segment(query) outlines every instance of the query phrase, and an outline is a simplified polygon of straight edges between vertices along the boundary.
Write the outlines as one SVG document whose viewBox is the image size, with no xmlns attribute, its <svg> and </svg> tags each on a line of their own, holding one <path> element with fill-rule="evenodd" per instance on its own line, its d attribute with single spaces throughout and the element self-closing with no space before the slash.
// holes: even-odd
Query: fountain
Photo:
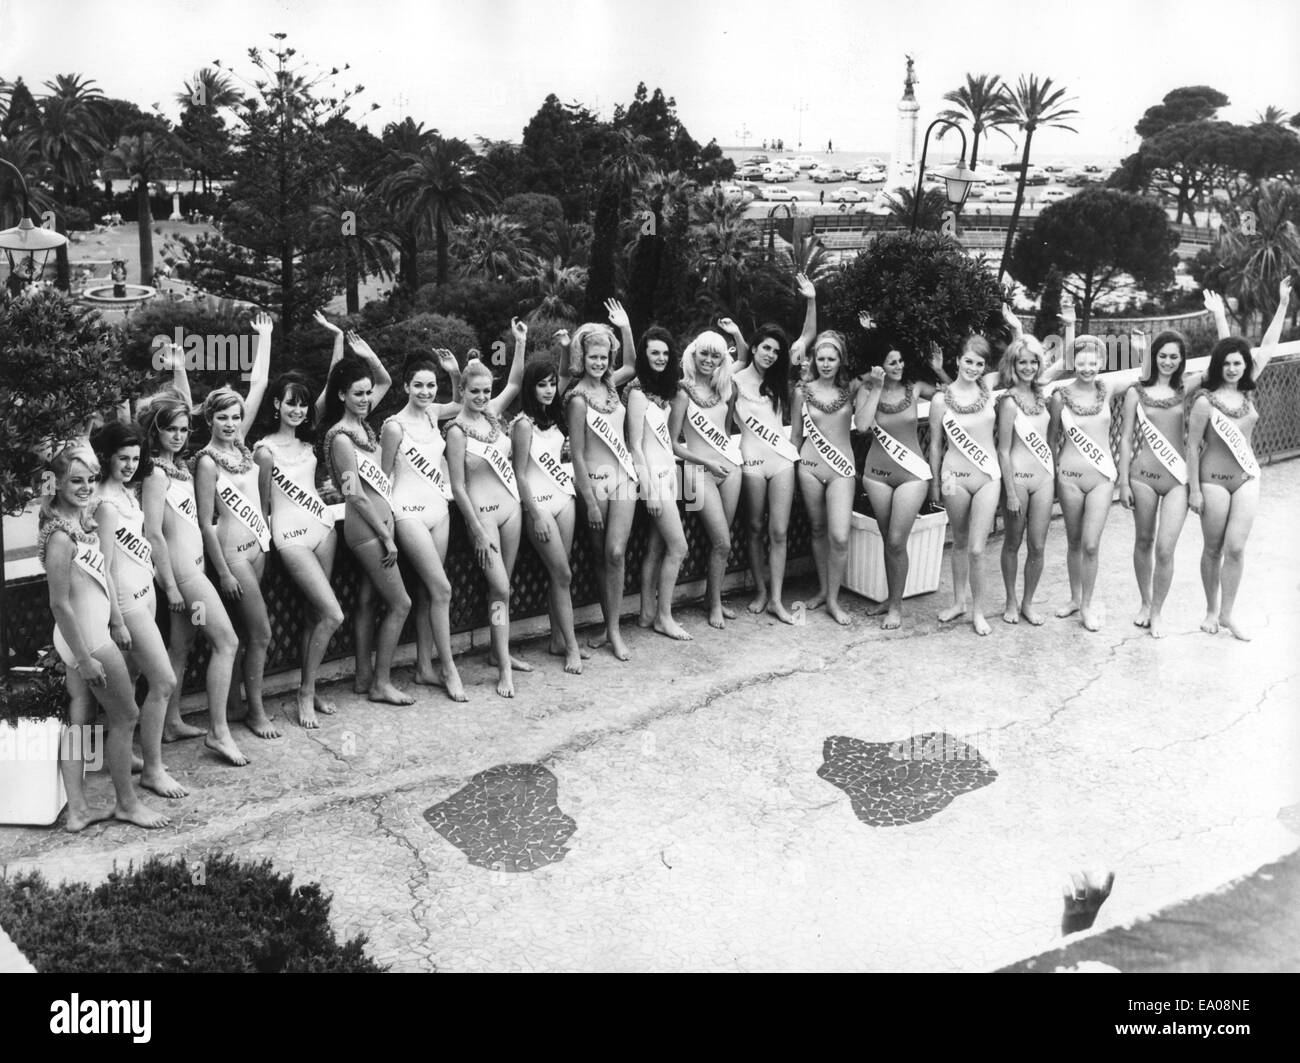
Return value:
<svg viewBox="0 0 1300 1063">
<path fill-rule="evenodd" d="M 152 299 L 157 293 L 157 289 L 147 285 L 115 283 L 111 283 L 85 287 L 77 297 L 81 303 L 104 309 L 117 309 L 128 311 Z"/>
</svg>

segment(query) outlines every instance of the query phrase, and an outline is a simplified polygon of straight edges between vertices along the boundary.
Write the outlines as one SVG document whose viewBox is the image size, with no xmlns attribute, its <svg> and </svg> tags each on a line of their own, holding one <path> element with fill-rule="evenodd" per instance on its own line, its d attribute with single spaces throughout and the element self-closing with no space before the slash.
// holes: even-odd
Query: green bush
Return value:
<svg viewBox="0 0 1300 1063">
<path fill-rule="evenodd" d="M 33 668 L 14 668 L 4 675 L 0 675 L 0 726 L 16 726 L 19 719 L 40 720 L 56 718 L 66 725 L 69 721 L 69 701 L 66 690 L 66 668 L 50 646 L 41 651 Z"/>
<path fill-rule="evenodd" d="M 518 284 L 473 278 L 452 280 L 443 285 L 425 284 L 416 293 L 415 304 L 417 312 L 453 316 L 463 320 L 475 331 L 476 339 L 472 346 L 487 350 L 503 328 L 508 328 L 511 317 L 519 313 L 523 294 Z"/>
<path fill-rule="evenodd" d="M 865 369 L 866 337 L 858 322 L 859 309 L 869 309 L 880 332 L 904 346 L 904 353 L 919 370 L 933 342 L 939 344 L 949 362 L 955 359 L 965 338 L 972 333 L 994 334 L 1005 340 L 1001 315 L 1002 293 L 994 277 L 981 259 L 968 257 L 959 244 L 940 233 L 883 233 L 872 246 L 829 280 L 825 296 L 819 300 L 819 327 L 839 329 L 849 339 L 850 361 L 858 373 Z"/>
<path fill-rule="evenodd" d="M 192 972 L 285 973 L 380 973 L 385 970 L 364 955 L 364 934 L 339 946 L 327 921 L 332 900 L 317 883 L 293 888 L 292 876 L 275 873 L 269 860 L 249 864 L 216 852 L 197 866 L 151 857 L 140 869 L 114 870 L 105 883 L 93 888 L 79 882 L 50 887 L 37 871 L 0 878 L 0 921 L 17 946 L 41 973 L 171 973 Z"/>
</svg>

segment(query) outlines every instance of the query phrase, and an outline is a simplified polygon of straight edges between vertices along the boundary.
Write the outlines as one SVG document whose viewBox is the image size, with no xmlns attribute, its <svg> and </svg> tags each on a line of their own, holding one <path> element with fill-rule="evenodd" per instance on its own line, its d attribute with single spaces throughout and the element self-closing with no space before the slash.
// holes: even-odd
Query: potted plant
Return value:
<svg viewBox="0 0 1300 1063">
<path fill-rule="evenodd" d="M 50 646 L 39 654 L 35 667 L 13 668 L 0 677 L 0 825 L 48 825 L 55 822 L 67 801 L 59 766 L 60 742 L 69 717 L 64 668 Z"/>
</svg>

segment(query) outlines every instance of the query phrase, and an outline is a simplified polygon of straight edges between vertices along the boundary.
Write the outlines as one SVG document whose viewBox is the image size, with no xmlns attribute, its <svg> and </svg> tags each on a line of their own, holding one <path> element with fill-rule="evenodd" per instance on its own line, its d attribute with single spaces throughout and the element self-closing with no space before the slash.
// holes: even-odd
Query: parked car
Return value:
<svg viewBox="0 0 1300 1063">
<path fill-rule="evenodd" d="M 991 200 L 997 203 L 1014 203 L 1016 199 L 1016 193 L 1014 189 L 1008 188 L 999 188 L 994 190 Z"/>
<path fill-rule="evenodd" d="M 765 189 L 763 185 L 759 183 L 750 181 L 737 182 L 737 186 L 744 192 L 748 194 L 755 200 L 760 200 L 764 198 Z"/>
<path fill-rule="evenodd" d="M 1048 184 L 1050 180 L 1048 174 L 1037 170 L 1031 169 L 1025 180 L 1026 186 L 1039 186 Z"/>
<path fill-rule="evenodd" d="M 1003 186 L 1011 184 L 1014 181 L 1013 176 L 1005 172 L 1001 172 L 996 175 L 989 177 L 986 183 L 995 186 Z"/>
<path fill-rule="evenodd" d="M 1070 194 L 1063 189 L 1057 188 L 1052 188 L 1045 191 L 1041 197 L 1043 202 L 1057 202 L 1069 198 Z"/>
<path fill-rule="evenodd" d="M 809 193 L 779 186 L 764 189 L 764 200 L 780 202 L 794 202 L 808 198 Z"/>
<path fill-rule="evenodd" d="M 769 163 L 771 158 L 766 154 L 757 153 L 749 155 L 744 161 L 745 164 L 758 166 Z"/>
<path fill-rule="evenodd" d="M 984 199 L 988 193 L 986 182 L 978 181 L 972 184 L 968 193 L 967 199 Z"/>
<path fill-rule="evenodd" d="M 798 170 L 806 170 L 814 168 L 818 163 L 811 155 L 800 155 L 795 157 L 791 161 L 791 165 Z"/>
<path fill-rule="evenodd" d="M 746 203 L 754 198 L 753 194 L 737 184 L 731 183 L 725 183 L 720 186 L 722 193 L 730 200 L 736 200 Z"/>
<path fill-rule="evenodd" d="M 767 183 L 781 183 L 794 181 L 796 178 L 796 173 L 783 167 L 764 167 L 763 181 Z"/>
<path fill-rule="evenodd" d="M 866 200 L 870 197 L 857 187 L 852 185 L 845 185 L 834 191 L 829 197 L 832 202 L 852 202 L 854 203 Z"/>
<path fill-rule="evenodd" d="M 1084 167 L 1084 172 L 1090 174 L 1100 174 L 1103 169 L 1099 166 L 1090 164 Z"/>
<path fill-rule="evenodd" d="M 878 183 L 883 182 L 886 178 L 886 171 L 875 167 L 868 167 L 858 172 L 855 179 L 863 183 Z"/>
<path fill-rule="evenodd" d="M 1075 173 L 1068 175 L 1063 182 L 1069 187 L 1082 187 L 1092 182 L 1089 175 L 1081 173 Z"/>
<path fill-rule="evenodd" d="M 849 179 L 849 175 L 844 171 L 837 167 L 831 167 L 827 168 L 818 168 L 813 170 L 810 175 L 815 183 L 828 183 L 841 182 Z"/>
<path fill-rule="evenodd" d="M 740 179 L 747 180 L 754 180 L 761 179 L 763 171 L 759 165 L 751 164 L 746 164 L 738 169 L 735 176 Z"/>
</svg>

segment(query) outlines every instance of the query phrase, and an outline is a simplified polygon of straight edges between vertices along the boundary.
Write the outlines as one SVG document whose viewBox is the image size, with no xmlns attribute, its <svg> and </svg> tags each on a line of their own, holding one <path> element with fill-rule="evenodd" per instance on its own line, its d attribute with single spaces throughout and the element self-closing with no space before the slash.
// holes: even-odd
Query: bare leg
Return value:
<svg viewBox="0 0 1300 1063">
<path fill-rule="evenodd" d="M 354 553 L 374 585 L 375 592 L 383 598 L 387 606 L 386 614 L 378 629 L 373 677 L 367 696 L 370 701 L 409 706 L 415 700 L 393 685 L 391 674 L 393 658 L 411 603 L 402 581 L 397 565 L 385 566 L 382 559 L 382 546 L 376 538 L 354 548 Z"/>
<path fill-rule="evenodd" d="M 947 623 L 964 615 L 969 607 L 970 595 L 969 579 L 970 563 L 968 551 L 970 519 L 972 496 L 964 487 L 955 486 L 943 496 L 953 534 L 953 544 L 951 550 L 951 566 L 953 577 L 953 605 L 937 614 L 940 623 Z"/>
<path fill-rule="evenodd" d="M 144 763 L 140 785 L 163 797 L 174 799 L 186 796 L 189 791 L 169 775 L 162 761 L 162 737 L 167 705 L 175 686 L 175 677 L 151 608 L 131 610 L 122 616 L 133 641 L 128 656 L 142 671 L 148 684 L 148 692 L 140 711 L 140 740 Z"/>
<path fill-rule="evenodd" d="M 803 499 L 809 523 L 811 546 L 819 582 L 818 593 L 806 603 L 806 609 L 813 610 L 826 602 L 828 548 L 827 531 L 826 485 L 801 463 L 798 468 L 797 475 L 801 495 Z"/>
<path fill-rule="evenodd" d="M 244 625 L 243 683 L 248 706 L 243 722 L 258 738 L 273 739 L 281 736 L 264 708 L 262 691 L 266 660 L 271 636 L 270 624 L 261 590 L 260 583 L 265 567 L 265 554 L 259 554 L 252 562 L 240 561 L 230 563 L 230 570 L 241 586 L 242 594 L 236 606 Z"/>
<path fill-rule="evenodd" d="M 1054 495 L 1054 483 L 1050 479 L 1029 495 L 1027 527 L 1027 553 L 1024 571 L 1024 589 L 1019 612 L 1031 625 L 1038 626 L 1043 624 L 1045 619 L 1034 607 L 1034 597 L 1044 569 L 1045 547 L 1050 525 Z"/>
<path fill-rule="evenodd" d="M 131 777 L 131 743 L 138 715 L 133 688 L 124 659 L 115 645 L 109 642 L 92 653 L 104 668 L 108 680 L 104 686 L 90 688 L 92 694 L 104 709 L 108 719 L 108 730 L 105 745 L 105 759 L 115 788 L 117 801 L 113 813 L 113 818 L 147 828 L 166 826 L 170 820 L 165 814 L 151 808 L 142 801 L 136 792 Z"/>
<path fill-rule="evenodd" d="M 1085 503 L 1081 558 L 1082 596 L 1080 600 L 1080 614 L 1084 627 L 1090 631 L 1098 631 L 1102 621 L 1093 606 L 1093 598 L 1099 567 L 1099 552 L 1100 540 L 1112 506 L 1113 485 L 1109 480 L 1093 487 L 1086 496 Z"/>
<path fill-rule="evenodd" d="M 1234 608 L 1244 569 L 1244 549 L 1257 512 L 1259 496 L 1259 480 L 1255 479 L 1242 484 L 1231 497 L 1229 515 L 1224 539 L 1221 581 L 1222 602 L 1219 622 L 1241 641 L 1250 641 L 1250 636 L 1235 620 Z"/>
<path fill-rule="evenodd" d="M 1017 498 L 1019 508 L 1015 513 L 1004 507 L 1004 536 L 1000 556 L 1000 565 L 1004 585 L 1005 599 L 1002 617 L 1005 623 L 1016 624 L 1019 620 L 1019 606 L 1016 594 L 1016 589 L 1019 565 L 1019 552 L 1028 522 L 1028 489 L 1013 481 L 1004 485 L 1008 495 L 1013 491 Z"/>
<path fill-rule="evenodd" d="M 545 518 L 548 533 L 545 543 L 538 540 L 532 520 L 525 520 L 524 524 L 531 542 L 548 571 L 548 604 L 552 628 L 552 641 L 561 640 L 564 647 L 565 671 L 571 674 L 581 674 L 583 667 L 574 625 L 571 591 L 572 577 L 570 563 L 556 519 L 548 514 Z"/>
<path fill-rule="evenodd" d="M 1070 590 L 1070 598 L 1067 604 L 1055 611 L 1058 618 L 1065 618 L 1078 613 L 1082 594 L 1082 544 L 1085 495 L 1075 484 L 1063 481 L 1058 484 L 1057 496 L 1061 504 L 1067 539 L 1067 568 Z"/>
<path fill-rule="evenodd" d="M 783 603 L 784 578 L 787 558 L 788 532 L 796 482 L 795 464 L 791 463 L 789 467 L 776 474 L 767 482 L 770 597 L 767 608 L 768 612 L 784 623 L 794 624 L 794 619 Z"/>
<path fill-rule="evenodd" d="M 646 629 L 652 628 L 658 607 L 657 600 L 660 570 L 665 552 L 665 545 L 657 520 L 650 530 L 646 549 L 640 568 L 641 599 L 637 625 Z"/>
<path fill-rule="evenodd" d="M 838 477 L 829 484 L 826 491 L 828 549 L 827 564 L 827 613 L 841 626 L 850 624 L 851 617 L 841 604 L 839 596 L 846 569 L 853 500 L 857 483 L 853 476 Z"/>
<path fill-rule="evenodd" d="M 673 595 L 680 569 L 687 552 L 687 544 L 678 509 L 674 500 L 665 498 L 661 514 L 655 519 L 655 533 L 662 550 L 662 559 L 658 567 L 658 578 L 656 591 L 657 603 L 652 623 L 654 630 L 671 638 L 679 640 L 691 640 L 692 636 L 677 623 L 672 613 Z"/>
<path fill-rule="evenodd" d="M 343 613 L 329 580 L 329 571 L 322 562 L 318 553 L 302 547 L 281 548 L 279 555 L 281 562 L 311 610 L 312 624 L 304 630 L 304 639 L 301 680 L 297 698 L 298 723 L 305 728 L 318 727 L 315 705 L 317 674 L 330 640 L 343 622 Z"/>
<path fill-rule="evenodd" d="M 764 538 L 768 480 L 760 473 L 746 473 L 741 476 L 746 513 L 746 534 L 750 563 L 751 574 L 754 581 L 755 594 L 748 606 L 748 612 L 759 614 L 765 612 L 769 600 L 764 561 Z"/>
<path fill-rule="evenodd" d="M 1130 488 L 1133 494 L 1133 507 L 1135 531 L 1133 562 L 1140 598 L 1140 606 L 1133 622 L 1138 627 L 1149 628 L 1151 620 L 1155 535 L 1161 502 L 1160 497 L 1148 484 L 1130 477 Z"/>
<path fill-rule="evenodd" d="M 908 543 L 916 518 L 928 495 L 928 482 L 918 480 L 901 484 L 896 488 L 870 481 L 876 494 L 889 493 L 889 502 L 885 507 L 888 516 L 886 525 L 881 528 L 886 569 L 887 599 L 883 609 L 884 615 L 881 627 L 887 631 L 901 627 L 901 602 L 905 590 L 910 564 L 907 551 Z"/>
<path fill-rule="evenodd" d="M 376 591 L 372 577 L 359 580 L 356 611 L 353 619 L 355 656 L 354 693 L 368 694 L 374 683 L 374 627 L 376 611 Z M 361 564 L 366 575 L 370 576 L 370 568 L 363 563 L 359 552 L 364 546 L 352 551 L 354 560 Z"/>
<path fill-rule="evenodd" d="M 228 725 L 227 706 L 238 648 L 238 639 L 218 592 L 205 576 L 197 575 L 178 586 L 190 609 L 182 621 L 188 625 L 190 618 L 209 641 L 211 650 L 206 676 L 206 687 L 210 724 L 204 745 L 234 766 L 245 766 L 249 761 L 236 744 Z M 173 692 L 173 698 L 178 699 L 183 672 L 178 675 L 178 689 Z"/>
<path fill-rule="evenodd" d="M 173 689 L 166 708 L 162 741 L 168 743 L 206 735 L 206 729 L 186 723 L 180 714 L 180 704 L 186 666 L 197 635 L 196 629 L 190 621 L 196 613 L 187 598 L 188 613 L 169 612 L 170 626 L 168 642 L 168 655 L 174 678 Z"/>
<path fill-rule="evenodd" d="M 450 620 L 451 585 L 446 575 L 440 553 L 444 551 L 449 519 L 430 530 L 417 520 L 397 521 L 395 535 L 400 551 L 411 563 L 420 581 L 416 615 L 417 635 L 423 629 L 427 641 L 422 651 L 417 644 L 417 666 L 415 680 L 417 684 L 444 685 L 450 699 L 459 702 L 468 700 L 454 660 L 451 645 Z M 433 667 L 433 654 L 436 649 L 439 669 Z M 436 537 L 440 531 L 443 541 L 441 550 Z"/>
<path fill-rule="evenodd" d="M 87 738 L 97 713 L 97 704 L 87 684 L 74 669 L 68 668 L 66 676 L 66 684 L 70 699 L 70 727 L 61 730 L 59 770 L 62 775 L 68 802 L 68 809 L 63 829 L 71 833 L 78 833 L 90 824 L 112 818 L 112 807 L 95 807 L 88 804 L 85 793 L 84 778 L 84 750 L 87 744 Z M 70 729 L 76 729 L 75 736 Z"/>
<path fill-rule="evenodd" d="M 1150 632 L 1153 637 L 1160 638 L 1164 636 L 1163 607 L 1172 583 L 1176 545 L 1184 524 L 1188 510 L 1188 489 L 1180 485 L 1168 491 L 1161 503 L 1158 529 L 1155 544 L 1155 559 L 1152 588 L 1151 608 L 1149 620 Z"/>
<path fill-rule="evenodd" d="M 990 635 L 991 629 L 982 611 L 984 585 L 983 556 L 988 537 L 992 530 L 1001 489 L 999 480 L 984 484 L 972 499 L 968 529 L 969 577 L 971 591 L 970 606 L 973 627 L 976 633 L 982 636 Z"/>
<path fill-rule="evenodd" d="M 629 498 L 615 498 L 608 501 L 604 541 L 605 595 L 610 607 L 606 613 L 606 637 L 611 651 L 618 660 L 625 661 L 632 656 L 621 634 L 620 617 L 624 592 L 626 546 L 635 512 L 636 500 Z"/>
</svg>

